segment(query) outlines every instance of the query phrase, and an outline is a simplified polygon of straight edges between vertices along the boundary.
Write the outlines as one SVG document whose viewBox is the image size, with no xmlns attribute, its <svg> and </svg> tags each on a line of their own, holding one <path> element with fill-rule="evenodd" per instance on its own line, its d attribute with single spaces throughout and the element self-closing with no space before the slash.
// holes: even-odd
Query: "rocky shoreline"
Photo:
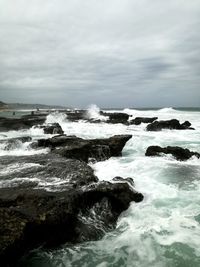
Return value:
<svg viewBox="0 0 200 267">
<path fill-rule="evenodd" d="M 42 128 L 45 134 L 54 134 L 53 137 L 33 141 L 30 136 L 1 140 L 0 144 L 4 145 L 5 150 L 11 149 L 19 143 L 28 143 L 32 149 L 48 148 L 49 153 L 29 156 L 2 156 L 2 167 L 13 163 L 24 164 L 32 164 L 29 169 L 24 168 L 17 172 L 6 174 L 0 178 L 9 179 L 21 178 L 22 182 L 16 186 L 14 185 L 0 189 L 0 258 L 1 266 L 16 266 L 17 261 L 30 250 L 40 247 L 53 248 L 67 242 L 74 243 L 100 239 L 108 231 L 114 229 L 119 215 L 128 208 L 131 202 L 141 202 L 144 196 L 135 190 L 133 178 L 114 177 L 111 182 L 101 181 L 95 175 L 93 170 L 87 163 L 92 162 L 103 161 L 112 157 L 118 157 L 122 155 L 122 151 L 127 142 L 131 139 L 133 135 L 115 135 L 109 138 L 85 139 L 74 136 L 66 135 L 58 123 L 45 124 L 47 113 L 24 115 L 19 119 L 0 118 L 0 131 L 27 129 L 33 127 Z M 86 111 L 79 110 L 74 112 L 66 111 L 66 120 L 75 122 L 81 120 L 93 123 L 103 123 L 132 125 L 136 127 L 142 123 L 147 123 L 146 131 L 159 131 L 163 129 L 187 130 L 193 129 L 188 121 L 181 123 L 177 120 L 157 121 L 158 117 L 132 117 L 125 113 L 110 113 L 100 112 L 103 120 L 88 118 Z M 199 158 L 200 154 L 178 147 L 167 147 L 149 146 L 146 151 L 146 156 L 159 156 L 163 154 L 171 154 L 178 160 L 186 160 L 193 156 Z M 37 180 L 40 176 L 48 185 L 48 180 L 55 176 L 62 181 L 62 190 L 52 186 L 46 189 L 42 188 Z"/>
</svg>

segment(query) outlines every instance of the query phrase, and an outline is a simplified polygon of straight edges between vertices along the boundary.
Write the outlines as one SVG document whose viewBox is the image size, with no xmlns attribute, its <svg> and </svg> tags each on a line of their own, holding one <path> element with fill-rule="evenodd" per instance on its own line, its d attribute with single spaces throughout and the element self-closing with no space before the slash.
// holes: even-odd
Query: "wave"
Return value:
<svg viewBox="0 0 200 267">
<path fill-rule="evenodd" d="M 107 120 L 107 117 L 100 115 L 100 109 L 97 105 L 93 104 L 88 107 L 86 115 L 88 119 L 93 119 L 97 120 L 99 119 L 105 121 Z"/>
<path fill-rule="evenodd" d="M 33 155 L 37 154 L 48 153 L 49 151 L 49 149 L 48 148 L 34 149 L 30 147 L 31 142 L 22 143 L 21 141 L 18 141 L 12 144 L 7 143 L 7 142 L 0 144 L 0 156 L 12 156 Z"/>
<path fill-rule="evenodd" d="M 158 110 L 158 112 L 164 113 L 168 113 L 177 112 L 177 110 L 172 107 L 166 107 L 168 108 L 163 108 Z"/>
</svg>

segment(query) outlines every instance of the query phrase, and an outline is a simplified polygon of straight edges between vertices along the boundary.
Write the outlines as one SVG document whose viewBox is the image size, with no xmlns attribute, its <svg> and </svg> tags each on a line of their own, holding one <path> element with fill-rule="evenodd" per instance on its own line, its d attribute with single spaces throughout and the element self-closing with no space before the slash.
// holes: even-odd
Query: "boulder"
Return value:
<svg viewBox="0 0 200 267">
<path fill-rule="evenodd" d="M 112 124 L 121 123 L 126 124 L 128 123 L 129 115 L 125 113 L 119 113 L 115 112 L 117 113 L 107 113 L 107 116 L 109 116 L 109 119 L 106 121 L 109 123 L 114 123 Z"/>
<path fill-rule="evenodd" d="M 67 158 L 73 158 L 81 160 L 87 162 L 91 159 L 95 159 L 97 161 L 105 160 L 113 156 L 121 156 L 124 147 L 126 143 L 133 135 L 116 135 L 112 137 L 104 139 L 89 139 L 87 140 L 73 136 L 59 135 L 49 139 L 44 139 L 38 140 L 38 147 L 50 147 L 53 152 L 63 156 Z"/>
<path fill-rule="evenodd" d="M 44 125 L 38 127 L 41 128 L 42 128 L 45 134 L 63 134 L 64 132 L 62 129 L 62 128 L 59 123 L 51 123 Z"/>
<path fill-rule="evenodd" d="M 196 152 L 193 152 L 188 149 L 186 149 L 176 146 L 168 146 L 163 148 L 159 146 L 151 146 L 147 148 L 145 155 L 148 156 L 160 156 L 162 153 L 167 154 L 171 154 L 178 160 L 183 161 L 187 160 L 193 156 L 195 156 L 198 158 L 200 158 L 200 154 Z"/>
<path fill-rule="evenodd" d="M 158 119 L 158 117 L 154 117 L 150 118 L 146 117 L 136 117 L 136 118 L 130 121 L 129 124 L 132 125 L 130 124 L 140 125 L 142 123 L 151 123 Z"/>
<path fill-rule="evenodd" d="M 162 121 L 155 121 L 147 126 L 147 131 L 161 131 L 163 129 L 167 129 L 184 130 L 189 129 L 194 130 L 194 128 L 190 128 L 191 124 L 189 121 L 185 121 L 184 123 L 180 124 L 180 122 L 178 120 L 174 119 L 170 120 Z"/>
</svg>

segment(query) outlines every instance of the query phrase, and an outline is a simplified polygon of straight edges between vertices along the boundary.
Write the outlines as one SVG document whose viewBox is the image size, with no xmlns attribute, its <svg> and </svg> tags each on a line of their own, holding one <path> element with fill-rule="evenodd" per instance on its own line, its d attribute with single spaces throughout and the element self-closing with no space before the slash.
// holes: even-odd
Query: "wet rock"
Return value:
<svg viewBox="0 0 200 267">
<path fill-rule="evenodd" d="M 198 158 L 200 158 L 200 154 L 196 152 L 193 152 L 188 149 L 180 148 L 182 147 L 172 146 L 168 146 L 163 148 L 158 146 L 151 146 L 147 148 L 145 155 L 148 156 L 160 156 L 163 154 L 161 153 L 167 154 L 171 154 L 178 160 L 183 161 L 187 160 L 193 156 L 195 156 Z"/>
<path fill-rule="evenodd" d="M 107 116 L 109 116 L 109 119 L 106 121 L 109 123 L 114 123 L 112 124 L 120 123 L 127 124 L 129 117 L 129 115 L 125 113 L 107 113 Z"/>
<path fill-rule="evenodd" d="M 94 174 L 94 172 L 92 168 L 83 162 L 73 159 L 66 159 L 56 154 L 50 153 L 46 154 L 43 154 L 27 156 L 18 156 L 17 159 L 13 156 L 7 156 L 1 157 L 1 167 L 2 169 L 8 166 L 10 166 L 13 171 L 8 173 L 4 173 L 0 174 L 1 181 L 4 181 L 12 187 L 18 187 L 25 188 L 29 183 L 29 187 L 33 187 L 45 188 L 49 190 L 57 190 L 60 188 L 60 184 L 62 185 L 62 189 L 73 188 L 80 186 L 87 185 L 91 183 L 97 182 L 97 178 Z M 56 180 L 59 180 L 57 185 Z M 15 166 L 16 162 L 17 164 L 16 168 Z"/>
<path fill-rule="evenodd" d="M 118 176 L 116 178 L 115 176 L 112 180 L 116 182 L 125 182 L 129 183 L 129 185 L 134 187 L 134 180 L 130 177 L 125 178 Z"/>
<path fill-rule="evenodd" d="M 158 117 L 154 117 L 150 118 L 146 117 L 136 117 L 136 118 L 130 121 L 129 124 L 132 125 L 130 124 L 140 125 L 142 123 L 151 123 L 158 119 Z"/>
<path fill-rule="evenodd" d="M 20 188 L 22 187 L 12 188 L 14 187 L 0 189 L 0 258 L 1 266 L 6 266 L 7 263 L 10 266 L 15 266 L 18 259 L 23 255 L 32 249 L 40 247 L 54 247 L 67 242 L 79 242 L 99 239 L 108 231 L 114 228 L 118 217 L 121 212 L 129 207 L 130 201 L 141 202 L 144 196 L 140 193 L 136 192 L 132 186 L 122 178 L 115 183 L 107 182 L 99 182 L 93 171 L 86 163 L 75 160 L 67 159 L 52 154 L 27 157 L 19 157 L 19 163 L 25 159 L 26 163 L 30 162 L 39 163 L 39 167 L 34 173 L 34 177 L 42 177 L 43 179 L 58 176 L 69 183 L 60 191 L 45 191 L 44 189 Z M 15 162 L 14 156 L 10 160 L 7 156 L 3 161 L 5 164 Z M 23 168 L 21 175 L 32 177 L 30 173 L 29 175 Z"/>
<path fill-rule="evenodd" d="M 26 129 L 30 128 L 35 125 L 39 125 L 44 123 L 46 119 L 45 117 L 35 116 L 31 116 L 27 118 L 0 118 L 0 131 L 6 131 L 15 130 Z"/>
<path fill-rule="evenodd" d="M 90 158 L 99 161 L 107 159 L 113 156 L 121 156 L 124 147 L 126 143 L 133 135 L 116 135 L 112 137 L 105 139 L 93 139 L 87 140 L 73 136 L 60 135 L 49 139 L 44 139 L 38 140 L 38 147 L 50 147 L 53 152 L 63 156 L 67 158 L 73 158 L 81 160 L 88 162 Z"/>
<path fill-rule="evenodd" d="M 63 134 L 64 132 L 62 129 L 62 128 L 59 123 L 50 123 L 52 124 L 43 125 L 38 128 L 42 128 L 45 134 Z"/>
<path fill-rule="evenodd" d="M 180 124 L 180 122 L 178 120 L 174 119 L 170 120 L 162 121 L 155 121 L 147 126 L 147 131 L 161 131 L 163 129 L 174 129 L 178 130 L 195 129 L 190 127 L 191 125 L 192 124 L 188 121 L 183 122 L 185 123 Z"/>
</svg>

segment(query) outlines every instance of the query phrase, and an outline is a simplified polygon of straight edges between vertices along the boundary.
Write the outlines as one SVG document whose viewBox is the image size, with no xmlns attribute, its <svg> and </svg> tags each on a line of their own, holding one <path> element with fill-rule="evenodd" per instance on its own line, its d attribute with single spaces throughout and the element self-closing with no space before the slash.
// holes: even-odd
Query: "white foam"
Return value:
<svg viewBox="0 0 200 267">
<path fill-rule="evenodd" d="M 106 121 L 108 118 L 106 116 L 100 115 L 100 109 L 97 105 L 93 104 L 89 106 L 87 110 L 87 115 L 86 115 L 89 119 L 93 119 L 98 120 L 98 119 L 102 121 Z"/>
<path fill-rule="evenodd" d="M 65 122 L 66 122 L 67 118 L 67 115 L 65 113 L 61 113 L 57 111 L 54 112 L 48 115 L 45 122 L 46 124 L 49 123 L 57 123 L 61 124 Z"/>
<path fill-rule="evenodd" d="M 108 234 L 100 241 L 81 244 L 71 248 L 64 248 L 57 257 L 57 261 L 64 266 L 70 266 L 74 265 L 87 266 L 88 255 L 91 253 L 92 259 L 97 258 L 100 262 L 94 262 L 93 266 L 120 266 L 119 262 L 124 260 L 124 266 L 136 266 L 145 267 L 150 264 L 156 267 L 175 266 L 175 259 L 167 258 L 167 254 L 171 248 L 174 254 L 180 254 L 184 263 L 184 257 L 188 257 L 192 261 L 195 256 L 200 256 L 200 224 L 193 218 L 199 215 L 200 191 L 200 182 L 199 178 L 200 168 L 200 160 L 194 157 L 184 162 L 176 161 L 173 157 L 169 155 L 161 157 L 145 157 L 145 152 L 148 146 L 153 145 L 166 146 L 171 145 L 175 145 L 195 151 L 200 152 L 200 113 L 196 112 L 178 111 L 171 108 L 167 108 L 156 111 L 152 110 L 140 110 L 126 109 L 122 111 L 134 117 L 138 116 L 143 117 L 153 117 L 157 116 L 159 120 L 178 118 L 182 124 L 186 119 L 190 121 L 195 129 L 195 131 L 189 130 L 180 131 L 174 130 L 165 130 L 158 132 L 150 132 L 146 131 L 146 124 L 128 126 L 121 124 L 112 124 L 100 123 L 94 124 L 83 122 L 70 122 L 66 120 L 66 117 L 59 113 L 49 115 L 46 122 L 59 122 L 66 134 L 71 135 L 75 135 L 85 138 L 98 138 L 109 137 L 115 134 L 132 134 L 133 136 L 127 143 L 123 151 L 123 156 L 92 164 L 91 164 L 100 180 L 105 180 L 110 181 L 114 176 L 131 177 L 134 179 L 136 189 L 144 194 L 144 201 L 140 203 L 132 203 L 129 209 L 120 216 L 116 231 Z M 56 190 L 64 187 L 65 181 L 54 177 L 46 180 L 38 179 L 38 187 L 45 187 L 49 190 Z M 99 111 L 98 107 L 92 107 L 89 111 L 90 118 L 99 118 Z M 24 144 L 16 151 L 10 151 L 10 155 L 25 153 L 29 153 Z M 9 137 L 13 137 L 27 135 L 27 131 L 23 132 L 17 132 L 5 133 Z M 44 137 L 43 132 L 36 132 L 36 129 L 31 129 L 32 133 L 28 132 L 35 138 L 37 136 Z M 190 250 L 191 256 L 185 255 L 187 245 Z M 111 255 L 115 255 L 110 260 L 109 264 L 104 260 Z M 71 258 L 67 256 L 70 253 Z M 37 152 L 41 153 L 42 149 Z M 0 137 L 5 139 L 8 137 Z"/>
<path fill-rule="evenodd" d="M 50 152 L 49 151 L 49 148 L 36 149 L 32 149 L 30 146 L 30 142 L 23 143 L 19 142 L 15 148 L 10 150 L 5 149 L 6 144 L 0 144 L 0 156 L 15 156 L 32 155 L 46 153 Z"/>
</svg>

